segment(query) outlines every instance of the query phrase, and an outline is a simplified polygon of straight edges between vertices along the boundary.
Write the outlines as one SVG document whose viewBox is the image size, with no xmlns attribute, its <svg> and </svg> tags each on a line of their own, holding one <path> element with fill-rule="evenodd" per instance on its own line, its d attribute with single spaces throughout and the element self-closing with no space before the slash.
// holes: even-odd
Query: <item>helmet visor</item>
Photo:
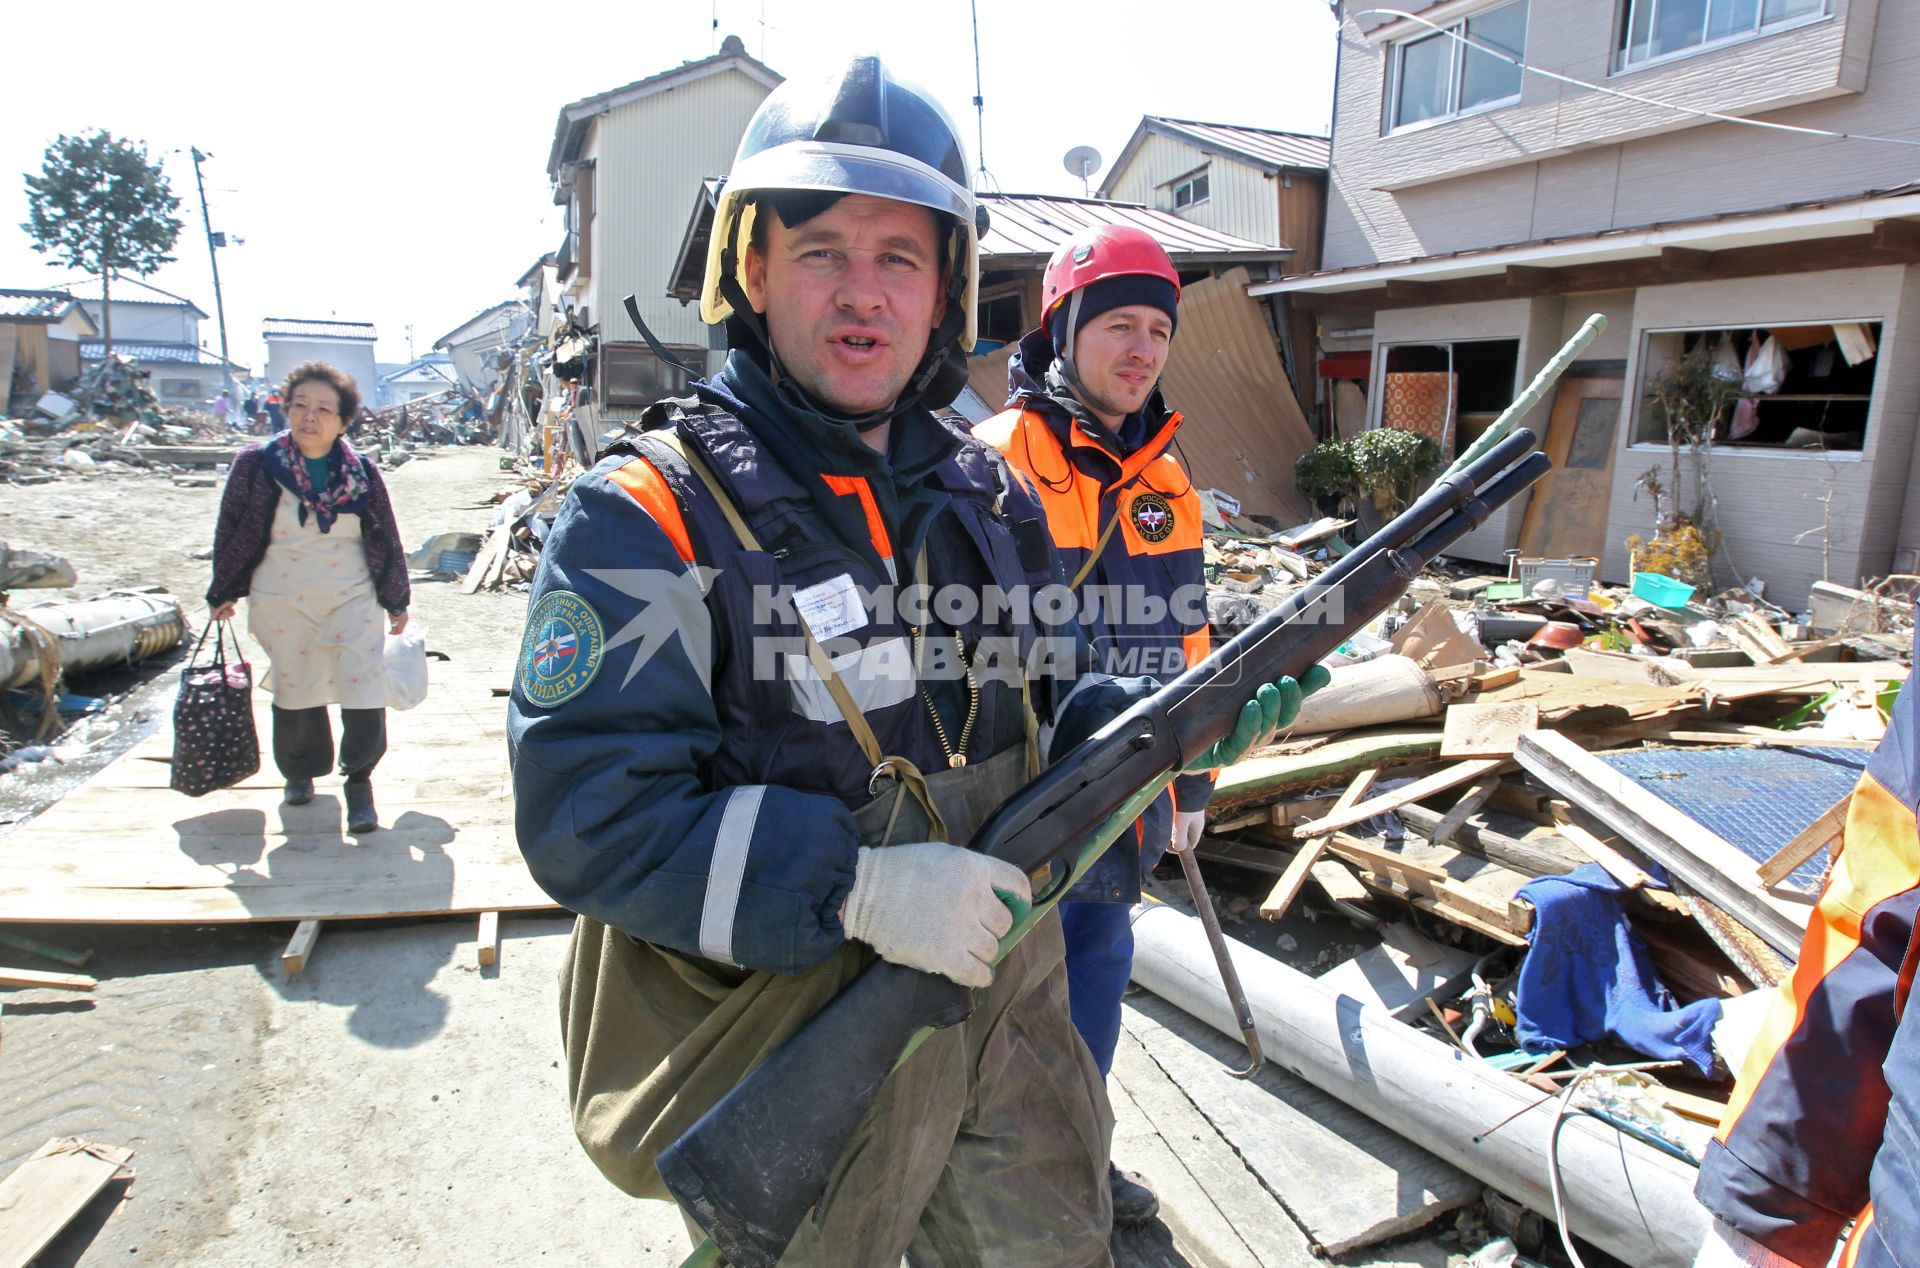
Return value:
<svg viewBox="0 0 1920 1268">
<path fill-rule="evenodd" d="M 974 221 L 974 195 L 933 167 L 898 152 L 827 142 L 789 142 L 738 161 L 725 183 L 728 192 L 743 193 L 766 190 L 811 189 L 861 194 L 920 205 L 950 216 L 970 227 Z"/>
</svg>

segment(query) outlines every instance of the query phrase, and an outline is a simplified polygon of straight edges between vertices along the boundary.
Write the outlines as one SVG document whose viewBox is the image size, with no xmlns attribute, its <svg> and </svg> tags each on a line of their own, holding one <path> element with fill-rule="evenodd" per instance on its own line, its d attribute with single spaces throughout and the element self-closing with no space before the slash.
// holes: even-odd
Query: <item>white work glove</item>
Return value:
<svg viewBox="0 0 1920 1268">
<path fill-rule="evenodd" d="M 1011 928 L 1014 915 L 1000 893 L 1027 904 L 1032 900 L 1028 877 L 1010 863 L 943 842 L 923 842 L 878 849 L 860 848 L 854 882 L 841 916 L 846 935 L 871 945 L 884 960 L 938 974 L 970 988 L 990 985 L 999 938 Z"/>
<path fill-rule="evenodd" d="M 1716 1218 L 1696 1255 L 1693 1268 L 1796 1268 L 1795 1264 Z"/>
<path fill-rule="evenodd" d="M 1183 854 L 1192 852 L 1198 845 L 1204 832 L 1206 822 L 1204 810 L 1175 811 L 1171 847 L 1175 852 Z"/>
</svg>

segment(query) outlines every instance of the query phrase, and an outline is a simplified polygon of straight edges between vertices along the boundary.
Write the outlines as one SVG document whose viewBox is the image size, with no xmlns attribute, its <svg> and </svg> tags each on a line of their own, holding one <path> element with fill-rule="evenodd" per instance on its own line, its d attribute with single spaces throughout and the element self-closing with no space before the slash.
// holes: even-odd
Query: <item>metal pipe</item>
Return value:
<svg viewBox="0 0 1920 1268">
<path fill-rule="evenodd" d="M 1554 1207 L 1547 1152 L 1556 1117 L 1553 1105 L 1520 1079 L 1500 1072 L 1243 944 L 1230 943 L 1268 1059 L 1550 1219 Z M 1566 1220 L 1573 1233 L 1640 1268 L 1686 1268 L 1708 1230 L 1709 1214 L 1692 1196 L 1695 1168 L 1589 1118 L 1568 1121 L 1558 1134 L 1559 1164 L 1568 1179 Z M 1135 907 L 1133 980 L 1230 1037 L 1239 1034 L 1199 921 L 1161 903 Z"/>
<path fill-rule="evenodd" d="M 86 601 L 45 603 L 9 611 L 51 637 L 50 642 L 36 638 L 18 622 L 0 622 L 0 689 L 18 688 L 40 681 L 50 659 L 53 674 L 70 677 L 101 669 L 133 664 L 174 648 L 186 636 L 186 619 L 177 599 L 167 592 L 119 592 Z"/>
</svg>

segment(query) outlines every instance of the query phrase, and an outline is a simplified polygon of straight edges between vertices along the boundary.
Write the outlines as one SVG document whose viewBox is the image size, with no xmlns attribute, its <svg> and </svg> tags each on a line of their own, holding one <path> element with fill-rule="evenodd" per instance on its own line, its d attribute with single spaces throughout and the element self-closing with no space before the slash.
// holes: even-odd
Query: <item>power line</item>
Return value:
<svg viewBox="0 0 1920 1268">
<path fill-rule="evenodd" d="M 1376 8 L 1354 13 L 1354 17 L 1384 16 L 1411 21 L 1516 67 L 1522 71 L 1617 98 L 1693 116 L 1743 126 L 1832 139 L 1855 140 L 1920 148 L 1920 140 L 1839 131 L 1773 122 L 1694 108 L 1593 83 L 1535 66 L 1497 47 L 1480 42 L 1451 28 L 1440 26 L 1420 16 L 1396 9 Z"/>
</svg>

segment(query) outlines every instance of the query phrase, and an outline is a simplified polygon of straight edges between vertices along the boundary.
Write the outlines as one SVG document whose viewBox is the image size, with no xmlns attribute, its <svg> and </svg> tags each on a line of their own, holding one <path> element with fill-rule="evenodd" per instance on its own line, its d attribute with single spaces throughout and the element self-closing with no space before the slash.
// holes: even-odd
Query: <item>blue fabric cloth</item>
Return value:
<svg viewBox="0 0 1920 1268">
<path fill-rule="evenodd" d="M 1710 1034 L 1720 1014 L 1719 1000 L 1706 999 L 1681 1007 L 1658 978 L 1644 943 L 1631 932 L 1619 896 L 1623 887 L 1598 864 L 1588 864 L 1565 876 L 1542 877 L 1528 883 L 1517 894 L 1536 909 L 1529 950 L 1520 970 L 1516 995 L 1517 1037 L 1525 1051 L 1542 1053 L 1571 1048 L 1610 1036 L 1652 1059 L 1685 1061 L 1704 1075 L 1714 1066 Z"/>
<path fill-rule="evenodd" d="M 1123 997 L 1128 985 L 1133 954 L 1132 908 L 1124 904 L 1075 902 L 1060 904 L 1072 1022 L 1093 1055 L 1103 1076 L 1110 1073 L 1121 1023 Z"/>
</svg>

